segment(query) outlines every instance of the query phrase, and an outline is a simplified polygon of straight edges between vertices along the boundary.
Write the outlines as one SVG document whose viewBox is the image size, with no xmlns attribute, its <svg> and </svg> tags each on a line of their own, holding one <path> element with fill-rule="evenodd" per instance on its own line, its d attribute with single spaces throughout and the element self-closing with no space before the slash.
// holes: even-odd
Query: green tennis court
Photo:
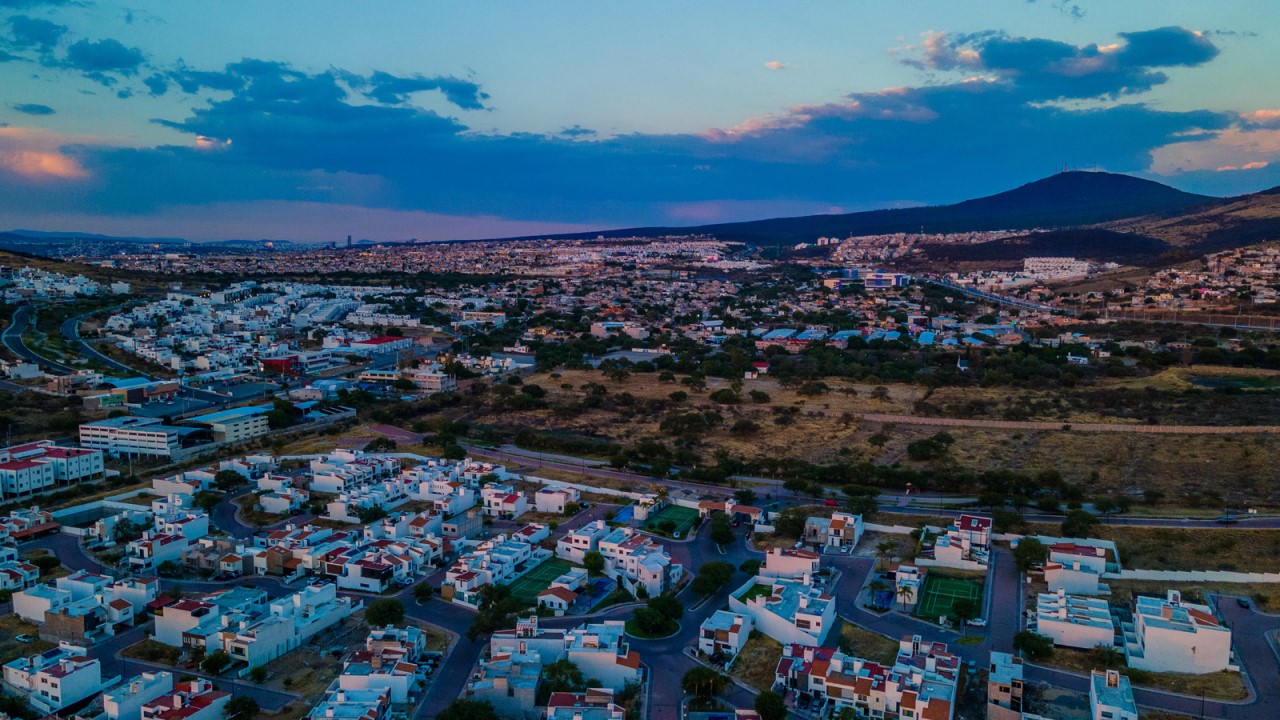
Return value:
<svg viewBox="0 0 1280 720">
<path fill-rule="evenodd" d="M 680 538 L 687 538 L 691 529 L 698 523 L 700 518 L 698 510 L 674 505 L 668 505 L 649 517 L 644 526 L 649 529 L 659 528 L 664 521 L 670 521 L 674 523 L 674 527 L 671 531 L 673 538 L 677 533 Z"/>
<path fill-rule="evenodd" d="M 575 567 L 572 563 L 558 558 L 550 558 L 509 584 L 512 596 L 531 604 L 537 603 L 537 595 L 550 586 L 553 581 L 567 571 Z"/>
<path fill-rule="evenodd" d="M 915 616 L 935 622 L 941 616 L 954 617 L 953 607 L 956 602 L 964 599 L 971 600 L 980 608 L 983 594 L 983 586 L 976 582 L 957 578 L 940 576 L 931 572 L 927 577 L 921 600 L 915 608 Z"/>
</svg>

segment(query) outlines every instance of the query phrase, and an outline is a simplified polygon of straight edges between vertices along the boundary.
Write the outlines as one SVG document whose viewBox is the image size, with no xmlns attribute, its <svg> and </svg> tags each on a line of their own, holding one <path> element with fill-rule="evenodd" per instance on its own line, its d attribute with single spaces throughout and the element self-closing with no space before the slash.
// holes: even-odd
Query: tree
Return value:
<svg viewBox="0 0 1280 720">
<path fill-rule="evenodd" d="M 1071 510 L 1066 516 L 1061 524 L 1061 533 L 1064 537 L 1073 538 L 1083 538 L 1088 537 L 1090 532 L 1099 524 L 1098 518 L 1089 512 L 1082 510 Z"/>
<path fill-rule="evenodd" d="M 416 386 L 412 380 L 402 377 L 392 381 L 392 387 L 397 390 L 408 392 L 416 391 Z"/>
<path fill-rule="evenodd" d="M 431 599 L 434 594 L 434 588 L 425 582 L 419 582 L 414 588 L 413 593 L 415 600 L 421 603 L 424 603 Z"/>
<path fill-rule="evenodd" d="M 754 704 L 754 708 L 760 716 L 761 720 L 786 720 L 788 713 L 785 702 L 781 695 L 771 690 L 767 690 L 757 694 Z"/>
<path fill-rule="evenodd" d="M 41 575 L 48 574 L 62 565 L 61 560 L 53 554 L 43 555 L 33 558 L 31 562 L 39 569 Z"/>
<path fill-rule="evenodd" d="M 668 594 L 663 594 L 648 600 L 647 606 L 661 613 L 664 617 L 677 622 L 682 616 L 684 611 L 684 607 L 675 596 Z"/>
<path fill-rule="evenodd" d="M 687 671 L 681 680 L 681 687 L 685 694 L 703 698 L 712 697 L 721 693 L 727 685 L 728 679 L 719 672 L 703 666 L 698 666 Z"/>
<path fill-rule="evenodd" d="M 1048 551 L 1045 545 L 1035 537 L 1025 537 L 1018 541 L 1018 545 L 1012 550 L 1016 565 L 1019 570 L 1025 572 L 1035 565 L 1043 563 L 1047 559 Z"/>
<path fill-rule="evenodd" d="M 736 502 L 746 505 L 750 505 L 757 501 L 757 495 L 751 488 L 743 488 L 735 491 L 734 496 Z"/>
<path fill-rule="evenodd" d="M 1029 631 L 1020 631 L 1013 637 L 1013 645 L 1016 650 L 1022 652 L 1024 656 L 1031 660 L 1043 660 L 1052 656 L 1053 650 L 1053 642 L 1051 638 Z"/>
<path fill-rule="evenodd" d="M 845 505 L 846 509 L 851 513 L 866 517 L 875 514 L 878 510 L 878 501 L 874 495 L 857 495 L 847 499 Z"/>
<path fill-rule="evenodd" d="M 267 678 L 268 673 L 265 667 L 259 666 L 252 669 L 249 674 L 251 681 L 260 684 L 264 682 Z"/>
<path fill-rule="evenodd" d="M 437 720 L 502 720 L 491 703 L 487 701 L 467 700 L 460 699 L 454 701 L 437 715 Z"/>
<path fill-rule="evenodd" d="M 642 634 L 653 636 L 657 636 L 669 634 L 669 630 L 673 630 L 673 623 L 658 610 L 652 607 L 646 606 L 636 610 L 633 615 L 633 620 L 635 625 Z"/>
<path fill-rule="evenodd" d="M 955 601 L 952 606 L 952 613 L 961 626 L 963 634 L 968 621 L 978 617 L 980 610 L 976 603 L 972 600 L 968 598 L 962 598 Z"/>
<path fill-rule="evenodd" d="M 218 493 L 207 491 L 200 491 L 194 496 L 193 505 L 207 513 L 211 514 L 213 510 L 223 499 Z"/>
<path fill-rule="evenodd" d="M 371 603 L 366 610 L 365 615 L 366 623 L 372 627 L 380 627 L 388 625 L 396 625 L 403 622 L 405 614 L 404 606 L 400 601 L 392 598 L 384 598 Z"/>
<path fill-rule="evenodd" d="M 758 575 L 762 562 L 757 559 L 750 559 L 745 561 L 739 566 L 739 570 L 753 576 Z"/>
<path fill-rule="evenodd" d="M 882 567 L 887 567 L 888 560 L 891 554 L 896 548 L 896 544 L 893 540 L 885 539 L 876 544 L 876 548 L 877 552 L 880 557 L 880 563 Z"/>
<path fill-rule="evenodd" d="M 524 609 L 525 605 L 517 598 L 511 596 L 509 587 L 505 585 L 488 585 L 482 586 L 478 593 L 480 600 L 475 618 L 467 634 L 471 641 L 500 629 L 513 627 L 516 613 Z"/>
<path fill-rule="evenodd" d="M 902 585 L 897 587 L 896 595 L 902 606 L 903 611 L 905 611 L 907 603 L 915 601 L 915 589 L 909 585 Z"/>
<path fill-rule="evenodd" d="M 729 563 L 721 561 L 715 561 L 702 564 L 697 575 L 691 584 L 691 589 L 697 594 L 707 596 L 714 594 L 731 579 L 734 572 L 734 566 Z"/>
<path fill-rule="evenodd" d="M 711 525 L 711 539 L 718 545 L 723 546 L 733 542 L 736 538 L 731 527 L 729 517 L 722 513 L 717 513 L 713 518 Z"/>
<path fill-rule="evenodd" d="M 251 720 L 258 717 L 261 711 L 259 705 L 252 697 L 245 695 L 236 695 L 229 701 L 224 708 L 224 717 L 228 720 Z"/>
<path fill-rule="evenodd" d="M 582 564 L 592 575 L 599 575 L 603 572 L 605 565 L 604 557 L 597 551 L 589 551 L 584 554 Z"/>
<path fill-rule="evenodd" d="M 542 682 L 538 690 L 536 701 L 538 705 L 545 705 L 551 694 L 555 692 L 581 692 L 587 689 L 587 680 L 578 665 L 568 658 L 562 658 L 542 668 Z"/>
<path fill-rule="evenodd" d="M 243 485 L 248 481 L 245 477 L 239 473 L 232 470 L 221 470 L 214 475 L 214 484 L 219 490 L 226 491 L 230 491 Z"/>
<path fill-rule="evenodd" d="M 807 517 L 806 513 L 802 508 L 794 507 L 782 510 L 774 521 L 775 532 L 786 537 L 800 537 L 803 533 Z"/>
<path fill-rule="evenodd" d="M 206 656 L 201 664 L 203 670 L 211 675 L 217 675 L 224 671 L 232 662 L 231 658 L 224 650 L 217 650 Z"/>
<path fill-rule="evenodd" d="M 157 566 L 157 575 L 172 577 L 181 573 L 182 568 L 180 564 L 173 560 L 166 560 Z"/>
</svg>

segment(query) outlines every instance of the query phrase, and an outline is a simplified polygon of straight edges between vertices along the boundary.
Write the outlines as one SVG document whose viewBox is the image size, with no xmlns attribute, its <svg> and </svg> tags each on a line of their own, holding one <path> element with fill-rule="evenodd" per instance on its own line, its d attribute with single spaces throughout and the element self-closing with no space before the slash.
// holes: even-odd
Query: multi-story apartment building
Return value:
<svg viewBox="0 0 1280 720">
<path fill-rule="evenodd" d="M 44 491 L 57 485 L 65 485 L 100 478 L 104 472 L 104 456 L 100 450 L 56 446 L 51 440 L 41 440 L 0 449 L 0 493 L 4 498 L 19 497 Z"/>
</svg>

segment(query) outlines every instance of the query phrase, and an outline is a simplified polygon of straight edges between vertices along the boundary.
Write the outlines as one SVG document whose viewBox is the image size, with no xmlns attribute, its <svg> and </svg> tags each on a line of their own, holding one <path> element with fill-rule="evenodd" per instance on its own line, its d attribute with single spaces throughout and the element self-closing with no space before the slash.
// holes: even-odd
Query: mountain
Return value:
<svg viewBox="0 0 1280 720">
<path fill-rule="evenodd" d="M 1269 241 L 1280 240 L 1280 186 L 1257 193 L 1224 199 L 1189 208 L 1175 214 L 1156 214 L 1106 223 L 1103 227 L 1113 231 L 1140 235 L 1160 240 L 1172 246 L 1184 248 L 1187 254 L 1200 254 Z"/>
<path fill-rule="evenodd" d="M 634 237 L 694 234 L 713 235 L 721 240 L 763 244 L 811 242 L 821 236 L 865 235 L 900 232 L 955 232 L 1010 229 L 1052 229 L 1071 228 L 1142 216 L 1159 216 L 1217 200 L 1212 197 L 1187 193 L 1152 181 L 1114 173 L 1073 171 L 1060 173 L 999 194 L 950 205 L 871 211 L 840 215 L 820 215 L 685 227 L 650 227 L 550 236 L 561 239 L 588 239 L 603 235 L 607 237 Z"/>
</svg>

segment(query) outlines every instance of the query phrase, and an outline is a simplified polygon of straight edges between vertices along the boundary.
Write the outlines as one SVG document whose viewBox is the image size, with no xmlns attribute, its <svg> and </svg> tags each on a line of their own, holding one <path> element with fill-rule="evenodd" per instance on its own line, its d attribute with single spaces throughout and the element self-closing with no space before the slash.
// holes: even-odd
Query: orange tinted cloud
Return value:
<svg viewBox="0 0 1280 720">
<path fill-rule="evenodd" d="M 52 179 L 75 179 L 88 177 L 88 173 L 74 157 L 62 152 L 61 147 L 65 144 L 79 140 L 44 130 L 19 127 L 0 127 L 0 171 L 5 171 L 31 180 Z"/>
</svg>

